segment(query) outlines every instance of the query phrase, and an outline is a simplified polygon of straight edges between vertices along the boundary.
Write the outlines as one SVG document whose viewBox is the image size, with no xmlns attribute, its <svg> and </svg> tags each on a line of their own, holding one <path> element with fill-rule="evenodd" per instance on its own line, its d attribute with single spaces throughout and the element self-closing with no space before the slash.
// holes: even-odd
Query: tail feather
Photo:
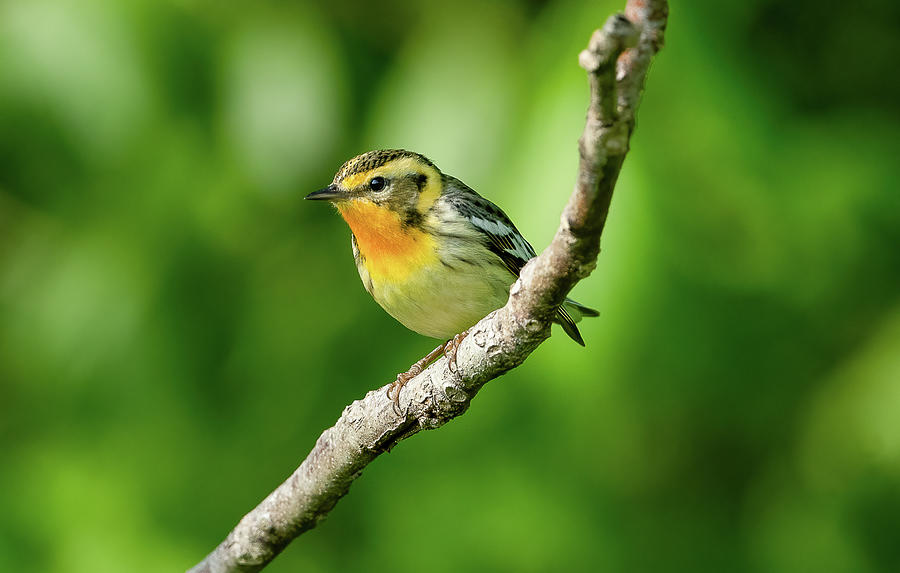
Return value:
<svg viewBox="0 0 900 573">
<path fill-rule="evenodd" d="M 584 340 L 580 334 L 575 322 L 563 306 L 560 306 L 556 315 L 556 320 L 562 327 L 566 334 L 576 342 L 582 346 L 585 346 Z"/>
<path fill-rule="evenodd" d="M 570 299 L 567 299 L 557 310 L 556 320 L 562 327 L 566 334 L 581 346 L 585 346 L 585 343 L 576 325 L 584 316 L 595 317 L 599 315 L 598 311 L 582 305 Z"/>
<path fill-rule="evenodd" d="M 596 310 L 585 306 L 571 299 L 567 298 L 563 305 L 569 310 L 570 314 L 578 314 L 582 317 L 595 317 L 599 316 L 599 312 Z M 576 322 L 579 320 L 577 317 Z"/>
</svg>

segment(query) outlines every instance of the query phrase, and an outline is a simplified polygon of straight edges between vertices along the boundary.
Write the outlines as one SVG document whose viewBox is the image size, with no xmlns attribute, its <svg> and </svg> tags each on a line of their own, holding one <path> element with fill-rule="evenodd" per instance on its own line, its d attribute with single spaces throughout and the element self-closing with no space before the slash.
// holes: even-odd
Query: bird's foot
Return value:
<svg viewBox="0 0 900 573">
<path fill-rule="evenodd" d="M 394 411 L 398 416 L 403 414 L 399 404 L 400 392 L 405 385 L 411 380 L 420 374 L 428 365 L 445 352 L 445 348 L 448 343 L 440 345 L 410 367 L 408 371 L 403 373 L 398 374 L 396 380 L 388 386 L 386 393 L 387 397 L 393 402 Z"/>
<path fill-rule="evenodd" d="M 443 346 L 443 352 L 448 361 L 448 369 L 455 374 L 458 368 L 457 366 L 456 359 L 458 348 L 463 339 L 468 335 L 469 331 L 467 330 L 457 334 Z"/>
<path fill-rule="evenodd" d="M 396 380 L 389 385 L 386 392 L 387 397 L 392 401 L 394 411 L 398 416 L 402 414 L 399 404 L 400 391 L 407 383 L 421 372 L 421 370 L 416 368 L 417 364 L 414 364 L 407 372 L 398 374 Z"/>
</svg>

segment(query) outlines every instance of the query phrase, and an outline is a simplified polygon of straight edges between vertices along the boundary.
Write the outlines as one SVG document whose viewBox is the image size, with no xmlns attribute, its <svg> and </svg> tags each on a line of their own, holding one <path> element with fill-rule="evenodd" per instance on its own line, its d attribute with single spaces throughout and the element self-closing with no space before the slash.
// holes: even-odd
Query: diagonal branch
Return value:
<svg viewBox="0 0 900 573">
<path fill-rule="evenodd" d="M 399 398 L 404 412 L 398 416 L 383 387 L 348 405 L 333 427 L 325 430 L 310 453 L 291 476 L 242 519 L 218 547 L 190 571 L 194 573 L 254 572 L 262 569 L 297 536 L 314 527 L 334 507 L 366 465 L 404 439 L 423 430 L 436 428 L 465 412 L 472 398 L 486 382 L 521 364 L 550 334 L 552 314 L 574 285 L 593 271 L 600 248 L 600 238 L 608 213 L 613 190 L 628 148 L 643 85 L 651 60 L 662 45 L 668 10 L 666 0 L 628 0 L 625 15 L 615 14 L 591 38 L 588 48 L 580 54 L 579 61 L 589 74 L 591 96 L 585 128 L 579 141 L 580 163 L 575 188 L 563 212 L 559 228 L 547 250 L 526 265 L 511 289 L 508 304 L 488 315 L 471 329 L 459 348 L 454 370 L 442 357 L 404 387 Z"/>
</svg>

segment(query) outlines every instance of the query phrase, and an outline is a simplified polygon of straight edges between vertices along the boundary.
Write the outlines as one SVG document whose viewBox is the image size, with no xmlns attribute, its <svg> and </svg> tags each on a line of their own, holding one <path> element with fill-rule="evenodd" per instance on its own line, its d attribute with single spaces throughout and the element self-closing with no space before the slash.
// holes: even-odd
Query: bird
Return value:
<svg viewBox="0 0 900 573">
<path fill-rule="evenodd" d="M 446 341 L 416 363 L 388 387 L 387 394 L 393 401 L 395 411 L 399 410 L 400 389 L 431 362 L 443 354 L 447 356 L 451 369 L 455 368 L 456 350 L 470 327 L 492 311 L 507 304 L 510 288 L 527 262 L 536 256 L 534 249 L 500 208 L 455 177 L 442 173 L 434 163 L 422 154 L 401 149 L 383 149 L 366 152 L 346 161 L 336 173 L 331 184 L 307 195 L 304 199 L 331 202 L 350 229 L 352 252 L 360 278 L 366 290 L 387 313 L 409 329 L 422 335 Z M 560 324 L 567 335 L 580 345 L 585 344 L 576 324 L 583 316 L 597 316 L 599 312 L 567 298 L 556 312 L 554 321 Z"/>
</svg>

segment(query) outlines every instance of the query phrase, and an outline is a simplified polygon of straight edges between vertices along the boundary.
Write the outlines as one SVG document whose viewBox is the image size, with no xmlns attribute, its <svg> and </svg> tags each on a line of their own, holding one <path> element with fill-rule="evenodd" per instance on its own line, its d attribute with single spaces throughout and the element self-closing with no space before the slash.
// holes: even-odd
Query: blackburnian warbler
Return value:
<svg viewBox="0 0 900 573">
<path fill-rule="evenodd" d="M 336 174 L 331 185 L 308 195 L 306 199 L 331 201 L 350 228 L 352 250 L 360 277 L 367 291 L 383 309 L 408 328 L 423 335 L 448 340 L 398 378 L 388 393 L 395 388 L 394 404 L 398 404 L 399 392 L 403 385 L 443 352 L 454 363 L 457 346 L 469 328 L 490 312 L 506 304 L 511 286 L 528 260 L 535 257 L 535 252 L 502 210 L 457 179 L 443 173 L 427 158 L 417 153 L 401 150 L 377 150 L 360 155 L 346 162 Z M 556 320 L 571 338 L 583 346 L 584 342 L 575 324 L 582 316 L 596 316 L 597 312 L 568 299 L 557 311 Z"/>
</svg>

